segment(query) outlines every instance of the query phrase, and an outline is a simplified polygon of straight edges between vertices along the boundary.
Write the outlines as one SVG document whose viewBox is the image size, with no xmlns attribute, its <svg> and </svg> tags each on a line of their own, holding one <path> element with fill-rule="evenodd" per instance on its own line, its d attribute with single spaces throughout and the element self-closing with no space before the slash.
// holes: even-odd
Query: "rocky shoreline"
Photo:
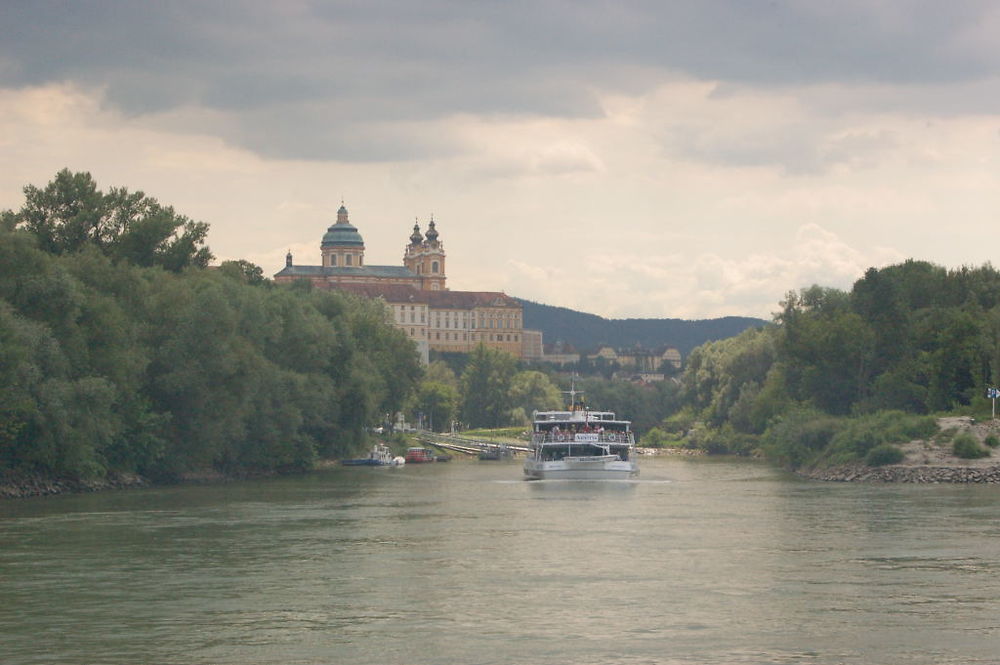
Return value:
<svg viewBox="0 0 1000 665">
<path fill-rule="evenodd" d="M 0 474 L 0 499 L 9 499 L 75 493 L 84 493 L 141 487 L 146 487 L 152 484 L 149 480 L 136 474 L 116 474 L 100 479 L 83 480 L 47 477 L 35 474 Z"/>
<path fill-rule="evenodd" d="M 835 482 L 877 482 L 938 484 L 942 483 L 963 484 L 1000 484 L 1000 462 L 991 456 L 977 459 L 962 459 L 953 454 L 951 440 L 955 434 L 967 432 L 977 439 L 985 447 L 986 436 L 1000 434 L 1000 422 L 994 421 L 979 422 L 970 417 L 940 417 L 937 422 L 940 433 L 950 435 L 929 440 L 915 440 L 899 446 L 904 451 L 904 459 L 897 464 L 874 467 L 857 464 L 833 467 L 799 470 L 797 474 L 808 479 Z"/>
<path fill-rule="evenodd" d="M 49 496 L 63 494 L 76 494 L 141 488 L 177 484 L 192 484 L 223 483 L 275 475 L 277 472 L 248 473 L 233 475 L 211 470 L 187 473 L 171 481 L 158 482 L 137 474 L 126 473 L 112 474 L 104 478 L 82 480 L 78 479 L 49 477 L 36 474 L 10 473 L 0 473 L 0 500 Z"/>
<path fill-rule="evenodd" d="M 880 467 L 868 467 L 860 465 L 813 470 L 798 473 L 803 477 L 814 480 L 837 482 L 881 482 L 904 483 L 960 483 L 1000 484 L 1000 464 L 987 467 L 938 466 L 921 466 L 891 465 Z"/>
</svg>

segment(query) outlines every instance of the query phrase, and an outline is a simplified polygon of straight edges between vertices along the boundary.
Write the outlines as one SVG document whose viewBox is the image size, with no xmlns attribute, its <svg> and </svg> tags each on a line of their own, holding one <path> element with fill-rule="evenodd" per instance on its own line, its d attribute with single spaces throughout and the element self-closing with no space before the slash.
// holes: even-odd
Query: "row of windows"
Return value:
<svg viewBox="0 0 1000 665">
<path fill-rule="evenodd" d="M 326 256 L 328 266 L 335 267 L 338 265 L 338 255 L 334 254 L 330 254 Z M 344 266 L 354 266 L 354 254 L 346 254 L 344 257 Z M 358 254 L 357 257 L 357 266 L 363 266 L 363 255 Z"/>
<path fill-rule="evenodd" d="M 398 312 L 397 318 L 398 322 L 402 323 L 406 323 L 406 312 Z M 409 323 L 416 323 L 416 313 L 412 311 L 409 314 Z M 426 316 L 425 312 L 421 311 L 419 316 L 419 320 L 421 324 L 425 323 Z"/>
<path fill-rule="evenodd" d="M 443 318 L 441 312 L 434 312 L 434 327 L 448 329 L 474 329 L 478 328 L 489 329 L 516 329 L 520 327 L 520 318 L 513 314 L 508 318 L 486 317 L 481 315 L 478 319 L 474 314 L 470 319 L 464 312 L 460 321 L 457 314 L 445 313 Z M 414 306 L 409 306 L 410 311 L 407 318 L 406 305 L 399 305 L 396 314 L 396 322 L 401 323 L 416 323 L 418 318 Z M 426 323 L 426 314 L 422 307 L 418 317 L 421 324 Z"/>
<path fill-rule="evenodd" d="M 444 324 L 442 327 L 442 320 L 439 315 L 435 314 L 434 325 L 435 328 L 456 329 L 464 328 L 468 329 L 485 328 L 495 329 L 504 328 L 518 328 L 519 320 L 515 319 L 508 320 L 488 319 L 484 317 L 478 320 L 478 327 L 476 317 L 471 318 L 471 327 L 468 319 L 462 318 L 460 327 L 458 319 L 453 320 L 448 318 L 444 318 Z"/>
<path fill-rule="evenodd" d="M 519 342 L 519 334 L 490 334 L 486 337 L 485 333 L 483 341 L 500 342 Z M 451 333 L 445 332 L 442 340 L 442 332 L 434 332 L 434 339 L 436 341 L 469 341 L 469 333 L 461 333 L 461 340 L 459 340 L 459 333 Z M 423 336 L 424 330 L 415 328 L 409 328 L 409 333 L 410 337 L 416 337 L 419 329 L 420 336 Z M 476 333 L 471 333 L 471 340 L 476 342 Z"/>
</svg>

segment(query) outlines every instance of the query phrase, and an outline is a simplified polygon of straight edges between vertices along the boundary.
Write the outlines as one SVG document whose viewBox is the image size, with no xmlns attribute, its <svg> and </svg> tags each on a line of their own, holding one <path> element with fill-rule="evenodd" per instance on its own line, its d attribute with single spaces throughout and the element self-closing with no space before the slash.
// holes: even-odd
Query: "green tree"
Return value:
<svg viewBox="0 0 1000 665">
<path fill-rule="evenodd" d="M 223 273 L 243 281 L 248 284 L 255 286 L 265 284 L 267 281 L 264 276 L 262 268 L 248 261 L 240 259 L 222 262 L 219 269 Z"/>
<path fill-rule="evenodd" d="M 562 405 L 562 396 L 557 386 L 553 384 L 546 374 L 538 371 L 521 371 L 514 375 L 511 384 L 511 399 L 513 407 L 525 424 L 533 411 L 559 409 Z"/>
<path fill-rule="evenodd" d="M 513 357 L 508 353 L 479 344 L 471 353 L 461 379 L 463 402 L 461 411 L 463 422 L 472 427 L 487 427 L 494 428 L 508 425 L 512 405 L 511 390 L 513 377 L 516 371 L 516 363 Z"/>
<path fill-rule="evenodd" d="M 100 191 L 89 172 L 72 173 L 63 168 L 44 189 L 29 185 L 24 188 L 25 205 L 4 224 L 24 229 L 35 236 L 43 250 L 55 254 L 66 254 L 80 251 L 88 246 L 95 246 L 113 258 L 144 266 L 158 266 L 171 271 L 178 271 L 190 266 L 204 268 L 213 257 L 204 243 L 208 230 L 208 224 L 193 221 L 140 192 L 131 193 L 123 188 L 113 188 L 106 194 Z"/>
<path fill-rule="evenodd" d="M 829 413 L 844 414 L 849 412 L 853 404 L 867 395 L 871 373 L 874 336 L 864 319 L 852 310 L 846 293 L 814 286 L 798 295 L 790 293 L 783 304 L 783 311 L 778 317 L 783 329 L 781 354 L 786 363 L 786 380 L 793 397 L 803 401 L 810 401 Z"/>
<path fill-rule="evenodd" d="M 429 429 L 440 431 L 448 430 L 457 413 L 460 397 L 457 389 L 447 384 L 434 381 L 425 381 L 420 384 L 417 394 L 414 407 L 416 411 L 423 415 L 425 426 Z"/>
</svg>

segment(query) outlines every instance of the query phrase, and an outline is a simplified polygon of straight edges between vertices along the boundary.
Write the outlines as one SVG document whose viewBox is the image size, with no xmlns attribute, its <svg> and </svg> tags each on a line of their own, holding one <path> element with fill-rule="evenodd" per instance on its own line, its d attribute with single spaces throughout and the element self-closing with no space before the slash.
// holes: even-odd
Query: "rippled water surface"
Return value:
<svg viewBox="0 0 1000 665">
<path fill-rule="evenodd" d="M 524 482 L 518 463 L 466 461 L 391 469 L 343 468 L 303 477 L 214 486 L 169 488 L 0 502 L 0 661 L 8 665 L 35 663 L 279 664 L 460 664 L 831 663 L 1000 663 L 1000 487 L 823 484 L 797 480 L 765 465 L 740 460 L 645 459 L 637 482 Z"/>
</svg>

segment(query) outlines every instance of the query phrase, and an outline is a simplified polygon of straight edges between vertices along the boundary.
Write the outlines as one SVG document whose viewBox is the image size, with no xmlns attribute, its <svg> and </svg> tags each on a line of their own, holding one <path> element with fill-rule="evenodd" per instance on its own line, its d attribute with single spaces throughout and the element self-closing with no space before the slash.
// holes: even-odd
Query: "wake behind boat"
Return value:
<svg viewBox="0 0 1000 665">
<path fill-rule="evenodd" d="M 528 479 L 553 479 L 586 480 L 627 479 L 638 475 L 639 471 L 633 433 L 630 428 L 631 422 L 617 419 L 615 412 L 593 411 L 575 404 L 569 411 L 535 411 L 533 415 L 532 450 L 524 461 L 524 473 Z M 575 398 L 576 390 L 570 394 Z"/>
</svg>

